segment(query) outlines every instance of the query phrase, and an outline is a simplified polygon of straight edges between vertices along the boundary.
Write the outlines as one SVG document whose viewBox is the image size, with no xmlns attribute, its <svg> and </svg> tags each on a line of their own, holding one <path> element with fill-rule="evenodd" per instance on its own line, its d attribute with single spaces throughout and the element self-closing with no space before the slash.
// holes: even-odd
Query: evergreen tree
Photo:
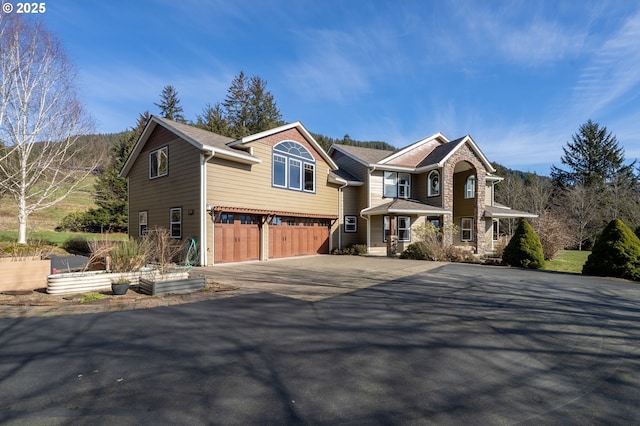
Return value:
<svg viewBox="0 0 640 426">
<path fill-rule="evenodd" d="M 266 82 L 257 76 L 248 79 L 242 71 L 235 77 L 230 86 L 223 104 L 226 120 L 229 128 L 228 135 L 239 138 L 277 127 L 283 123 L 281 115 L 277 107 L 273 95 L 266 88 Z"/>
<path fill-rule="evenodd" d="M 229 135 L 229 126 L 225 116 L 225 114 L 220 103 L 216 103 L 213 107 L 209 104 L 206 106 L 201 115 L 197 115 L 195 126 L 200 128 L 220 135 L 227 136 Z"/>
<path fill-rule="evenodd" d="M 96 181 L 94 198 L 96 205 L 107 214 L 101 215 L 106 218 L 109 229 L 117 228 L 119 230 L 126 230 L 128 209 L 127 208 L 128 201 L 127 180 L 119 175 L 130 153 L 145 127 L 150 117 L 149 111 L 139 115 L 136 125 L 129 131 L 123 132 L 113 145 L 111 151 L 111 161 L 102 174 Z"/>
<path fill-rule="evenodd" d="M 266 88 L 267 82 L 256 75 L 250 79 L 248 88 L 249 94 L 249 122 L 247 125 L 250 134 L 258 133 L 267 130 L 277 127 L 283 124 L 282 118 L 281 114 L 276 105 L 273 95 Z"/>
<path fill-rule="evenodd" d="M 162 117 L 181 123 L 186 123 L 183 113 L 183 109 L 180 105 L 180 100 L 176 89 L 173 86 L 169 85 L 164 87 L 160 97 L 161 98 L 159 103 L 153 103 L 160 108 L 160 113 Z"/>
<path fill-rule="evenodd" d="M 543 250 L 541 242 L 538 236 L 533 228 L 526 220 L 522 220 L 508 244 L 504 250 L 502 258 L 505 263 L 512 266 L 523 267 L 533 269 L 538 269 L 543 268 L 545 263 Z"/>
<path fill-rule="evenodd" d="M 620 219 L 614 219 L 607 226 L 599 237 L 594 245 L 593 250 L 583 267 L 583 274 L 602 276 L 608 276 L 617 277 L 635 280 L 640 280 L 640 240 Z"/>
<path fill-rule="evenodd" d="M 568 167 L 567 171 L 552 165 L 551 176 L 559 186 L 564 187 L 579 184 L 589 188 L 594 187 L 601 188 L 604 184 L 608 183 L 616 176 L 633 176 L 633 164 L 624 166 L 624 151 L 618 144 L 616 137 L 607 131 L 607 127 L 601 127 L 589 119 L 585 124 L 581 125 L 578 132 L 572 136 L 573 143 L 569 142 L 563 149 L 564 154 L 561 159 L 561 163 Z"/>
<path fill-rule="evenodd" d="M 242 70 L 233 80 L 227 91 L 227 95 L 223 103 L 226 112 L 226 116 L 229 127 L 230 136 L 240 138 L 250 134 L 248 127 L 250 116 L 249 110 L 250 100 L 248 88 L 248 82 Z"/>
</svg>

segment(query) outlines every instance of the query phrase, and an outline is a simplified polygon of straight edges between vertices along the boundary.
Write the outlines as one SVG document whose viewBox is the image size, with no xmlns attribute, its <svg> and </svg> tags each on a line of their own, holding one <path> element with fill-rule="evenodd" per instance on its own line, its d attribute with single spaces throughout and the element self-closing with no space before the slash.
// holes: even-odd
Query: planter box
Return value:
<svg viewBox="0 0 640 426">
<path fill-rule="evenodd" d="M 45 287 L 47 284 L 47 276 L 50 272 L 50 259 L 41 260 L 39 257 L 2 257 L 0 260 L 0 291 L 21 290 L 32 290 Z"/>
<path fill-rule="evenodd" d="M 111 283 L 121 278 L 125 278 L 131 280 L 131 286 L 138 285 L 141 275 L 153 277 L 157 274 L 156 270 L 149 269 L 136 272 L 118 273 L 108 273 L 104 271 L 94 271 L 49 275 L 46 280 L 47 288 L 47 293 L 59 295 L 66 294 L 73 294 L 97 291 L 104 291 L 111 290 Z"/>
<path fill-rule="evenodd" d="M 182 272 L 169 274 L 162 280 L 150 279 L 146 277 L 141 277 L 139 281 L 139 290 L 144 293 L 156 296 L 163 295 L 172 294 L 187 293 L 199 290 L 204 289 L 206 285 L 206 278 L 204 277 L 188 278 L 188 272 Z"/>
</svg>

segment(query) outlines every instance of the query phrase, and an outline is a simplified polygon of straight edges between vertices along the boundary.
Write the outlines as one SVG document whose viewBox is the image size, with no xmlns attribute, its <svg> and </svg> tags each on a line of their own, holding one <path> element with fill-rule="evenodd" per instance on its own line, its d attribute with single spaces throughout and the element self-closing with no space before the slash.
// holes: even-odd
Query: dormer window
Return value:
<svg viewBox="0 0 640 426">
<path fill-rule="evenodd" d="M 465 185 L 464 198 L 467 199 L 475 198 L 476 179 L 475 175 L 472 175 L 467 178 Z"/>
<path fill-rule="evenodd" d="M 428 176 L 427 189 L 427 197 L 440 196 L 440 173 L 434 170 L 430 172 Z"/>
<path fill-rule="evenodd" d="M 383 194 L 385 198 L 403 198 L 405 199 L 410 198 L 411 192 L 411 175 L 408 173 L 388 172 L 384 172 L 383 180 L 384 190 Z"/>
</svg>

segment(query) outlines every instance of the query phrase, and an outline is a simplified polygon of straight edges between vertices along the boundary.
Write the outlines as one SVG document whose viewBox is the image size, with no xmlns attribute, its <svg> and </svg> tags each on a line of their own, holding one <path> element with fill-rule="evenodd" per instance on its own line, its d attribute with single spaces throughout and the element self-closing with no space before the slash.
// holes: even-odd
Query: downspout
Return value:
<svg viewBox="0 0 640 426">
<path fill-rule="evenodd" d="M 207 162 L 215 155 L 213 151 L 206 151 L 201 154 L 201 199 L 200 201 L 201 205 L 200 210 L 201 214 L 200 239 L 200 262 L 201 266 L 206 266 L 208 262 L 207 261 L 207 216 L 209 213 L 207 210 Z M 212 240 L 211 255 L 211 266 L 213 263 L 214 256 L 213 249 L 214 245 Z M 213 225 L 212 227 L 212 236 L 214 232 Z M 212 222 L 213 220 L 213 214 L 212 216 Z"/>
<path fill-rule="evenodd" d="M 339 190 L 338 211 L 339 215 L 338 222 L 338 237 L 339 239 L 338 244 L 338 248 L 342 250 L 342 227 L 340 221 L 341 217 L 344 221 L 343 202 L 343 189 L 348 186 L 348 182 L 346 182 L 346 183 L 338 188 Z"/>
</svg>

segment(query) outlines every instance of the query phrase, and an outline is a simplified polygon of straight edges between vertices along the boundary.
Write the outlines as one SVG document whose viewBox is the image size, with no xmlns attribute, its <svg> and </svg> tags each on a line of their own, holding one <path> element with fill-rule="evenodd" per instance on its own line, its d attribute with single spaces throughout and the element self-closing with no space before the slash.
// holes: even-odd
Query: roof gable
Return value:
<svg viewBox="0 0 640 426">
<path fill-rule="evenodd" d="M 220 135 L 189 125 L 152 115 L 132 150 L 120 173 L 120 176 L 127 176 L 145 145 L 153 133 L 157 126 L 161 126 L 185 141 L 190 144 L 203 151 L 211 152 L 214 155 L 234 161 L 247 164 L 253 164 L 260 163 L 261 160 L 243 151 L 230 147 L 229 143 L 234 141 L 234 139 Z"/>
<path fill-rule="evenodd" d="M 448 139 L 441 133 L 437 133 L 414 143 L 400 150 L 384 159 L 378 162 L 381 164 L 403 167 L 416 168 L 424 159 L 430 155 L 433 150 L 447 143 Z"/>
<path fill-rule="evenodd" d="M 236 147 L 238 148 L 246 145 L 252 142 L 268 138 L 274 135 L 293 129 L 297 130 L 309 144 L 316 153 L 334 170 L 338 169 L 338 167 L 330 156 L 324 150 L 303 125 L 301 122 L 298 121 L 271 129 L 251 135 L 242 138 L 228 143 L 228 147 Z"/>
</svg>

